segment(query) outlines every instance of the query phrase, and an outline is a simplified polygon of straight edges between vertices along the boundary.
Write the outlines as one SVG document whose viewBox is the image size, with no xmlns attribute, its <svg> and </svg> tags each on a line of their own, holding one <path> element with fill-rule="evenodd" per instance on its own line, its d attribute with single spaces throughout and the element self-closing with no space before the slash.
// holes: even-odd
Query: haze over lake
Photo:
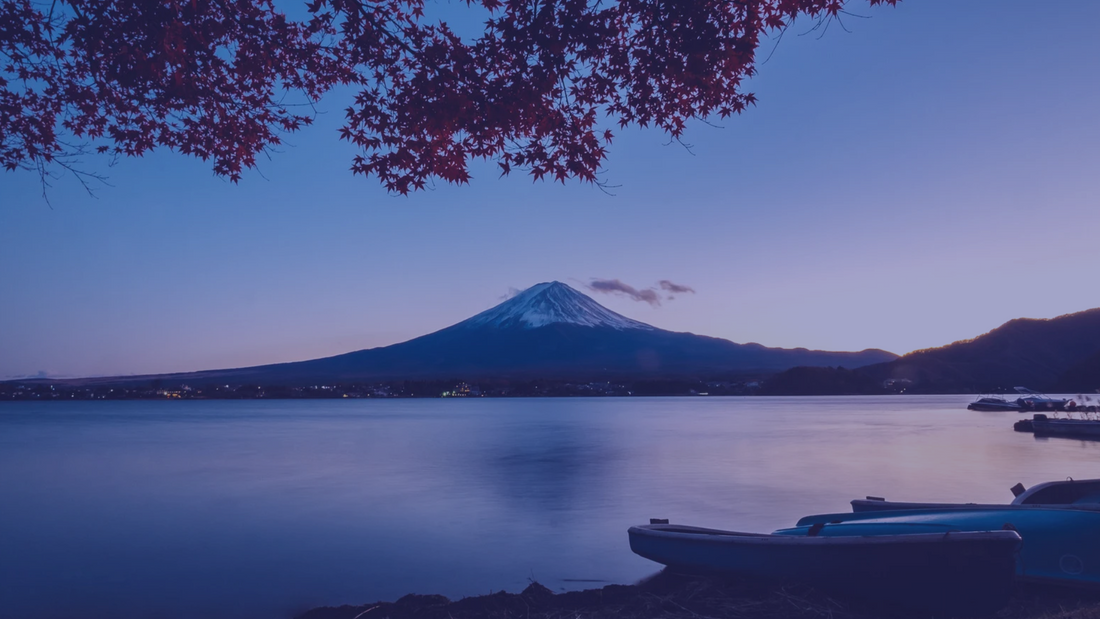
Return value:
<svg viewBox="0 0 1100 619">
<path fill-rule="evenodd" d="M 503 589 L 517 592 L 534 579 L 556 591 L 632 582 L 657 571 L 658 566 L 631 554 L 625 529 L 655 516 L 695 525 L 768 533 L 810 513 L 848 510 L 848 500 L 871 494 L 901 500 L 1008 502 L 1010 485 L 1066 478 L 1100 477 L 1100 443 L 1037 438 L 1011 431 L 1015 414 L 965 411 L 969 396 L 891 396 L 887 397 L 366 400 L 14 403 L 0 405 L 0 611 L 24 619 L 166 617 L 255 618 L 288 617 L 311 606 L 391 600 L 413 591 L 459 597 Z"/>
</svg>

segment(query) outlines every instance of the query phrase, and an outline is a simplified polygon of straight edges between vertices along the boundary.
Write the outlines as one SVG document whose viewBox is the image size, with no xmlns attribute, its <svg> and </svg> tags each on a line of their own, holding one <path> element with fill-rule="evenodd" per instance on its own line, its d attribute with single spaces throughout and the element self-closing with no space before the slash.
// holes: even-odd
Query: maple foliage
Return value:
<svg viewBox="0 0 1100 619">
<path fill-rule="evenodd" d="M 462 38 L 446 23 L 426 17 L 424 0 L 310 0 L 301 19 L 291 19 L 269 0 L 53 0 L 50 4 L 21 0 L 0 0 L 0 164 L 9 170 L 32 169 L 44 175 L 52 164 L 74 171 L 79 157 L 90 152 L 136 157 L 160 146 L 213 161 L 213 172 L 237 182 L 259 155 L 313 119 L 312 105 L 336 85 L 351 85 L 357 92 L 339 135 L 359 147 L 351 171 L 378 178 L 389 191 L 405 194 L 435 180 L 468 183 L 472 159 L 495 160 L 504 175 L 521 169 L 536 179 L 596 181 L 615 127 L 654 126 L 679 140 L 690 120 L 735 115 L 756 101 L 741 85 L 753 74 L 762 37 L 788 27 L 799 15 L 829 21 L 845 14 L 844 0 L 466 0 L 468 7 L 489 14 L 480 35 Z M 870 5 L 895 4 L 897 0 L 866 0 Z"/>
</svg>

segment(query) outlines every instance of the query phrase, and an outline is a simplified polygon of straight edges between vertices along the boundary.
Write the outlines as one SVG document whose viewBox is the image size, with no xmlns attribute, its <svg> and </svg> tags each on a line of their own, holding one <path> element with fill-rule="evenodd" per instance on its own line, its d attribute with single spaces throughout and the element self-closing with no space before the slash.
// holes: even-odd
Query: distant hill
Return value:
<svg viewBox="0 0 1100 619">
<path fill-rule="evenodd" d="M 856 395 L 879 394 L 884 391 L 881 382 L 869 375 L 842 367 L 795 367 L 775 375 L 764 381 L 759 391 L 759 395 Z"/>
<path fill-rule="evenodd" d="M 442 379 L 552 379 L 664 378 L 773 373 L 797 366 L 834 366 L 857 367 L 892 360 L 898 356 L 878 349 L 850 352 L 770 348 L 757 344 L 739 344 L 723 339 L 663 330 L 612 312 L 587 296 L 561 282 L 541 283 L 482 313 L 450 327 L 402 343 L 308 361 L 243 368 L 166 375 L 101 379 L 94 382 L 135 383 L 145 381 L 198 384 L 229 383 L 261 385 L 304 385 L 331 382 Z"/>
<path fill-rule="evenodd" d="M 1034 389 L 1053 390 L 1069 371 L 1100 352 L 1100 307 L 1050 319 L 1014 319 L 981 336 L 941 347 L 913 352 L 891 362 L 863 369 L 865 373 L 880 379 L 907 379 L 913 382 L 913 390 L 947 392 L 982 392 L 1009 391 L 1015 386 L 1026 386 Z M 1095 376 L 1094 389 L 1100 386 L 1100 376 Z"/>
<path fill-rule="evenodd" d="M 1100 351 L 1068 369 L 1049 390 L 1058 393 L 1091 393 L 1100 391 Z"/>
<path fill-rule="evenodd" d="M 889 362 L 859 368 L 857 373 L 869 379 L 865 383 L 842 373 L 800 373 L 797 369 L 782 373 L 765 382 L 765 388 L 774 393 L 867 393 L 867 384 L 877 385 L 880 392 L 897 391 L 902 384 L 906 392 L 927 393 L 964 393 L 1009 392 L 1017 385 L 1050 392 L 1092 392 L 1100 388 L 1100 307 L 1051 319 L 1014 319 L 981 336 L 942 347 L 916 351 Z M 895 387 L 888 389 L 882 385 L 892 379 Z"/>
</svg>

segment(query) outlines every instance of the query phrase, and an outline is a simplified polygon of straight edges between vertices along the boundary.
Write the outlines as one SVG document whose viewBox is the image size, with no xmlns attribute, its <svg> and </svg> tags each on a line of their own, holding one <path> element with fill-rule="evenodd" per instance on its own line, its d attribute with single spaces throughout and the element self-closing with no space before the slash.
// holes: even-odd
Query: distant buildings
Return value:
<svg viewBox="0 0 1100 619">
<path fill-rule="evenodd" d="M 442 392 L 440 397 L 479 397 L 482 395 L 481 390 L 477 387 L 473 387 L 464 382 L 460 382 L 451 390 Z"/>
</svg>

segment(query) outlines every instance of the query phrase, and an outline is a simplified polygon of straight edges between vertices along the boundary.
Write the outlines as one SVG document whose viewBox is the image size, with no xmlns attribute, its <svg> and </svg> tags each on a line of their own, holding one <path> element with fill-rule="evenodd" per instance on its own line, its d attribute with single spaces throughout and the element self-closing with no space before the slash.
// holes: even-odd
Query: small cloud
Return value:
<svg viewBox="0 0 1100 619">
<path fill-rule="evenodd" d="M 503 301 L 510 299 L 516 296 L 522 292 L 520 289 L 510 286 L 506 294 L 498 298 Z"/>
<path fill-rule="evenodd" d="M 627 296 L 636 301 L 648 303 L 653 306 L 660 306 L 661 302 L 660 297 L 656 290 L 649 288 L 639 290 L 617 279 L 593 279 L 587 286 L 591 291 L 612 294 L 621 294 Z"/>
<path fill-rule="evenodd" d="M 636 301 L 648 303 L 652 306 L 660 306 L 662 299 L 669 301 L 674 300 L 677 294 L 695 293 L 694 289 L 688 286 L 675 283 L 669 280 L 660 280 L 656 287 L 636 288 L 617 279 L 603 279 L 593 278 L 586 286 L 590 291 L 612 294 L 620 294 L 628 297 Z"/>
<path fill-rule="evenodd" d="M 694 289 L 688 286 L 677 284 L 668 280 L 660 280 L 659 285 L 660 289 L 674 294 L 695 293 Z M 674 298 L 670 294 L 669 299 Z"/>
</svg>

